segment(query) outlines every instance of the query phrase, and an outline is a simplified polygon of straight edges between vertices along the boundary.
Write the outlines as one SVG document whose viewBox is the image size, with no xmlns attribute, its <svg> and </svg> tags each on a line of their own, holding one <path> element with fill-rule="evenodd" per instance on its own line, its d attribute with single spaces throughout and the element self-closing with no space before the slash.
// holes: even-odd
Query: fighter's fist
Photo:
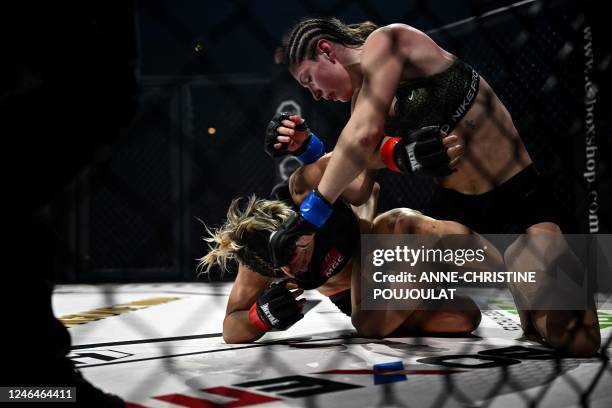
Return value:
<svg viewBox="0 0 612 408">
<path fill-rule="evenodd" d="M 252 324 L 261 331 L 276 330 L 284 330 L 288 328 L 299 320 L 304 317 L 302 310 L 304 300 L 298 300 L 297 297 L 303 293 L 303 290 L 294 288 L 293 290 L 287 287 L 288 281 L 282 281 L 273 284 L 262 292 L 256 301 L 249 310 L 249 318 Z"/>
<path fill-rule="evenodd" d="M 272 118 L 267 127 L 266 131 L 264 148 L 267 153 L 273 157 L 283 156 L 288 154 L 299 155 L 307 148 L 307 143 L 303 143 L 310 137 L 310 132 L 306 124 L 305 120 L 298 115 L 292 115 L 284 112 L 278 113 Z"/>
</svg>

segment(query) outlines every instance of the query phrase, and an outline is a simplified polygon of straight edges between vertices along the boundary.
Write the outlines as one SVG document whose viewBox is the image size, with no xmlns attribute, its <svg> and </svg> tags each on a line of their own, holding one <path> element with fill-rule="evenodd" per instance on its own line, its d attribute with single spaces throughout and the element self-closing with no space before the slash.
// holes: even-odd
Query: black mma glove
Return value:
<svg viewBox="0 0 612 408">
<path fill-rule="evenodd" d="M 309 143 L 309 139 L 306 139 L 296 151 L 290 152 L 287 150 L 288 142 L 281 142 L 277 140 L 278 136 L 285 136 L 287 135 L 282 135 L 277 132 L 278 127 L 282 126 L 282 120 L 289 120 L 292 115 L 286 112 L 281 113 L 278 113 L 272 118 L 267 127 L 265 136 L 264 149 L 269 156 L 274 157 L 281 157 L 289 154 L 298 156 L 308 148 Z M 307 131 L 308 127 L 305 120 L 302 124 L 296 125 L 294 129 L 298 131 Z M 281 149 L 274 149 L 274 144 L 281 143 Z"/>
<path fill-rule="evenodd" d="M 450 159 L 447 153 L 447 149 L 443 144 L 439 126 L 428 126 L 412 132 L 404 138 L 391 138 L 385 142 L 380 151 L 381 157 L 389 169 L 403 173 L 414 173 L 419 172 L 423 174 L 435 177 L 442 177 L 453 173 L 449 166 Z"/>
<path fill-rule="evenodd" d="M 270 235 L 268 248 L 271 261 L 273 265 L 277 268 L 288 265 L 289 261 L 296 246 L 296 242 L 301 236 L 312 234 L 322 228 L 333 212 L 333 206 L 317 190 L 313 190 L 305 199 L 300 206 L 300 212 L 294 216 L 290 218 L 274 232 Z"/>
<path fill-rule="evenodd" d="M 277 330 L 285 330 L 304 317 L 298 302 L 293 296 L 291 292 L 286 286 L 288 281 L 284 280 L 273 284 L 262 292 L 257 300 L 251 307 L 249 311 L 249 318 L 254 327 L 262 331 Z"/>
</svg>

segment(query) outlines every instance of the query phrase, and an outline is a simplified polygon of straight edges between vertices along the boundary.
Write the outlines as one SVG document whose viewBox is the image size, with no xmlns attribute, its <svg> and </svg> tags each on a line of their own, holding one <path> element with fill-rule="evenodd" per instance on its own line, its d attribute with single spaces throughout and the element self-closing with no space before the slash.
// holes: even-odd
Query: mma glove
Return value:
<svg viewBox="0 0 612 408">
<path fill-rule="evenodd" d="M 298 149 L 294 151 L 288 151 L 288 142 L 280 142 L 276 139 L 280 136 L 287 136 L 278 133 L 278 128 L 282 125 L 282 121 L 286 120 L 290 120 L 290 114 L 285 112 L 275 114 L 268 125 L 266 131 L 264 143 L 264 149 L 268 155 L 275 158 L 287 155 L 292 155 L 305 164 L 311 163 L 319 159 L 325 152 L 324 146 L 320 139 L 310 131 L 305 121 L 295 126 L 295 130 L 301 132 L 307 131 L 309 134 L 308 138 L 304 141 Z M 281 143 L 280 149 L 275 149 L 274 144 Z"/>
<path fill-rule="evenodd" d="M 387 167 L 394 171 L 406 174 L 419 173 L 434 177 L 443 177 L 453 173 L 449 165 L 450 159 L 447 153 L 447 149 L 443 144 L 439 126 L 428 126 L 409 133 L 406 137 L 398 138 L 391 138 L 386 141 L 381 148 L 381 156 Z"/>
<path fill-rule="evenodd" d="M 292 254 L 295 249 L 297 240 L 302 236 L 312 234 L 322 228 L 333 212 L 333 206 L 315 188 L 306 198 L 300 206 L 300 212 L 294 216 L 290 218 L 275 231 L 270 236 L 268 249 L 272 264 L 277 268 L 288 265 L 290 259 Z"/>
<path fill-rule="evenodd" d="M 249 319 L 254 327 L 262 331 L 279 330 L 285 330 L 304 317 L 298 302 L 293 296 L 291 292 L 286 286 L 287 280 L 274 283 L 262 292 L 255 303 L 251 307 L 249 311 Z"/>
</svg>

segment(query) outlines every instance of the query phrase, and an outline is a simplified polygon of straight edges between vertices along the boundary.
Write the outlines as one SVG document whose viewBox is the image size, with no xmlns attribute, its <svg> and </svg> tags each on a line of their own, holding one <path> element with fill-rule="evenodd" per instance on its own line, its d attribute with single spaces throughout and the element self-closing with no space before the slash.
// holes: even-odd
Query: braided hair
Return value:
<svg viewBox="0 0 612 408">
<path fill-rule="evenodd" d="M 358 47 L 362 45 L 370 34 L 379 27 L 370 21 L 365 21 L 361 23 L 347 25 L 339 19 L 331 17 L 320 17 L 318 18 L 306 18 L 302 20 L 291 29 L 286 35 L 281 60 L 286 64 L 292 66 L 296 65 L 307 59 L 316 59 L 316 45 L 319 39 L 324 39 L 350 47 Z"/>
<path fill-rule="evenodd" d="M 275 277 L 282 276 L 278 270 L 271 263 L 268 253 L 268 243 L 270 234 L 277 229 L 288 219 L 296 214 L 294 210 L 282 201 L 259 199 L 252 195 L 249 199 L 238 198 L 233 200 L 228 210 L 226 222 L 219 228 L 211 230 L 205 226 L 207 236 L 203 239 L 209 243 L 209 252 L 199 260 L 199 269 L 205 272 L 209 272 L 213 265 L 217 264 L 226 271 L 228 260 L 235 259 L 261 275 L 269 277 Z"/>
</svg>

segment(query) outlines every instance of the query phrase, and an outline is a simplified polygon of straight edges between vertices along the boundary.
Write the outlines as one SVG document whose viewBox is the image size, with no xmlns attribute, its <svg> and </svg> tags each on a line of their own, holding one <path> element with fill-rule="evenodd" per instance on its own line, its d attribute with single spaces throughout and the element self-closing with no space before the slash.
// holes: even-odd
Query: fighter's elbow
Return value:
<svg viewBox="0 0 612 408">
<path fill-rule="evenodd" d="M 356 144 L 359 148 L 369 152 L 373 152 L 379 143 L 383 136 L 383 128 L 378 126 L 365 126 L 357 133 L 356 138 Z"/>
<path fill-rule="evenodd" d="M 243 333 L 241 334 L 230 331 L 226 331 L 224 330 L 222 334 L 223 339 L 226 344 L 238 344 L 251 343 L 259 339 L 262 336 L 253 336 Z"/>
<path fill-rule="evenodd" d="M 239 340 L 236 336 L 232 335 L 232 333 L 224 331 L 222 334 L 223 339 L 226 344 L 237 344 L 241 343 L 240 338 Z"/>
<path fill-rule="evenodd" d="M 352 120 L 344 130 L 334 150 L 335 154 L 346 158 L 358 166 L 366 168 L 369 160 L 383 136 L 383 131 L 382 127 L 363 120 Z"/>
</svg>

